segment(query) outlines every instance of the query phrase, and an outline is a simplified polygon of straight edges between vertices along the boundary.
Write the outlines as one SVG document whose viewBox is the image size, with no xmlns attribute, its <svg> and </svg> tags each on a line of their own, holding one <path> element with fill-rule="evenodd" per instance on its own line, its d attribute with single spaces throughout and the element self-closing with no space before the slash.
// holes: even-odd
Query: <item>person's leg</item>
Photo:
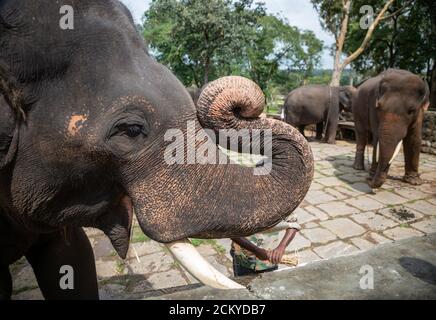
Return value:
<svg viewBox="0 0 436 320">
<path fill-rule="evenodd" d="M 248 275 L 256 273 L 254 271 L 254 270 L 249 269 L 244 267 L 239 263 L 238 259 L 235 254 L 233 250 L 231 250 L 230 254 L 231 254 L 233 262 L 233 272 L 235 277 L 239 277 Z"/>
<path fill-rule="evenodd" d="M 255 272 L 260 274 L 263 273 L 272 272 L 278 270 L 278 265 L 273 265 L 275 266 L 271 266 L 271 268 L 263 270 L 257 272 Z"/>
</svg>

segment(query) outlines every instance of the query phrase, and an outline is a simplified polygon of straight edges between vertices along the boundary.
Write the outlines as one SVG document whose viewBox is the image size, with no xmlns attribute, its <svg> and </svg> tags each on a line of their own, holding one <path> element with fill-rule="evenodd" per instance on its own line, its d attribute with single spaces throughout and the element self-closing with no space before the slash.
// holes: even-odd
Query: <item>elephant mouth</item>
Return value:
<svg viewBox="0 0 436 320">
<path fill-rule="evenodd" d="M 184 266 L 189 273 L 201 282 L 209 286 L 220 289 L 240 289 L 244 287 L 226 277 L 207 262 L 199 253 L 196 248 L 192 245 L 188 239 L 184 239 L 171 243 L 165 244 L 169 251 L 180 264 Z M 132 199 L 127 195 L 123 194 L 119 198 L 110 212 L 99 219 L 99 226 L 108 237 L 120 257 L 124 259 L 126 258 L 129 248 L 131 232 L 133 221 L 134 209 Z"/>
<path fill-rule="evenodd" d="M 132 199 L 128 195 L 122 194 L 117 200 L 112 208 L 110 208 L 108 213 L 100 217 L 97 223 L 99 228 L 107 235 L 118 254 L 121 258 L 125 259 L 129 248 L 130 237 L 133 219 L 133 208 Z"/>
</svg>

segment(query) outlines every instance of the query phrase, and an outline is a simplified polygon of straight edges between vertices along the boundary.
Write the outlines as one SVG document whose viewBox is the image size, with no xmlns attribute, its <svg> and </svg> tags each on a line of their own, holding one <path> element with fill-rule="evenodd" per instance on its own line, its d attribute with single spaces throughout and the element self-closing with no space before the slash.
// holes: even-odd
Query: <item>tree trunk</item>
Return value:
<svg viewBox="0 0 436 320">
<path fill-rule="evenodd" d="M 351 4 L 351 0 L 343 0 L 344 8 L 343 6 L 344 13 L 340 34 L 337 40 L 336 47 L 335 63 L 332 78 L 331 84 L 330 85 L 335 87 L 340 85 L 341 74 L 346 67 L 357 58 L 360 56 L 367 46 L 377 26 L 381 20 L 385 19 L 384 15 L 389 8 L 396 0 L 391 0 L 387 1 L 385 5 L 378 15 L 369 27 L 366 35 L 360 46 L 356 51 L 351 54 L 341 63 L 340 60 L 343 51 L 343 47 L 348 28 L 349 15 Z"/>
<path fill-rule="evenodd" d="M 331 83 L 330 84 L 331 86 L 336 87 L 340 86 L 340 81 L 341 75 L 343 70 L 341 62 L 341 57 L 343 52 L 343 48 L 348 28 L 349 15 L 350 11 L 351 4 L 351 0 L 345 0 L 343 8 L 343 15 L 340 33 L 336 41 L 336 49 L 334 65 Z"/>
<path fill-rule="evenodd" d="M 336 68 L 336 66 L 333 72 L 332 79 L 330 85 L 333 87 L 339 87 L 340 85 L 340 81 L 343 70 L 342 68 Z"/>
<path fill-rule="evenodd" d="M 436 60 L 433 64 L 432 78 L 431 80 L 430 99 L 430 108 L 435 111 L 436 107 Z"/>
</svg>

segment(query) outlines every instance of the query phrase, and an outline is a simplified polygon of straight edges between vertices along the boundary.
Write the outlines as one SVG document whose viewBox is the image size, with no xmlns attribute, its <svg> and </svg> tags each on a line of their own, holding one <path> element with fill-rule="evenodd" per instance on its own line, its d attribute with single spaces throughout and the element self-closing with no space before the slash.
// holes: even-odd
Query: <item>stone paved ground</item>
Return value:
<svg viewBox="0 0 436 320">
<path fill-rule="evenodd" d="M 298 252 L 301 264 L 367 250 L 383 243 L 436 232 L 436 156 L 422 154 L 420 168 L 425 184 L 417 187 L 406 184 L 399 180 L 403 173 L 404 165 L 401 153 L 394 162 L 390 171 L 391 177 L 383 187 L 374 194 L 364 182 L 368 173 L 352 169 L 355 144 L 339 141 L 335 146 L 311 142 L 316 168 L 315 179 L 305 200 L 296 211 L 303 228 L 288 249 L 290 253 Z M 139 294 L 167 292 L 174 287 L 192 285 L 197 283 L 172 257 L 163 246 L 147 238 L 135 224 L 129 256 L 125 262 L 118 258 L 109 241 L 99 230 L 87 229 L 95 253 L 101 298 L 107 299 L 135 297 Z M 230 242 L 227 238 L 216 240 L 193 240 L 194 244 L 205 258 L 220 271 L 227 275 L 232 275 L 231 260 L 229 253 Z M 41 296 L 32 272 L 24 258 L 11 267 L 14 278 L 14 299 L 39 299 Z"/>
</svg>

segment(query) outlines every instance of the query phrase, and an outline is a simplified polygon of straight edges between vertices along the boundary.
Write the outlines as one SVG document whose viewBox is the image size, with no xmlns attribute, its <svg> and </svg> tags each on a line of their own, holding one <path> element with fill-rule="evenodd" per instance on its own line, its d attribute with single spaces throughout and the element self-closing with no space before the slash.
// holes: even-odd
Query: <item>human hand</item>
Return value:
<svg viewBox="0 0 436 320">
<path fill-rule="evenodd" d="M 274 264 L 278 264 L 280 263 L 285 252 L 285 248 L 284 248 L 280 246 L 275 249 L 269 252 L 268 260 L 272 263 Z"/>
</svg>

